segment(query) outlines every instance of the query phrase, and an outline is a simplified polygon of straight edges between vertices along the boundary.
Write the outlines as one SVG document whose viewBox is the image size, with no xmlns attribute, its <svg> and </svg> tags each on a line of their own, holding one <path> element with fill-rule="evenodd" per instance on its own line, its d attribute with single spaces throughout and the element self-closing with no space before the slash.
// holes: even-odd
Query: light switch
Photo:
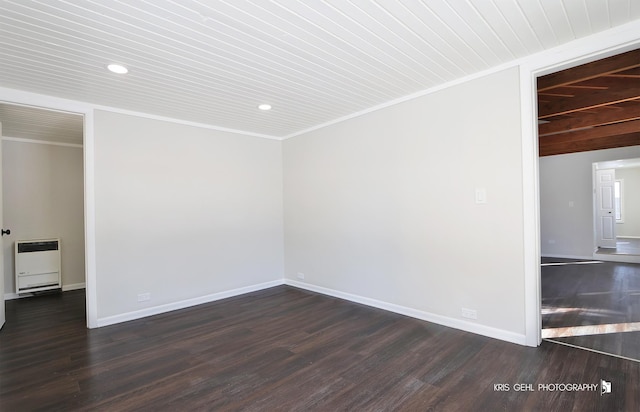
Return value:
<svg viewBox="0 0 640 412">
<path fill-rule="evenodd" d="M 485 188 L 476 188 L 475 193 L 475 203 L 478 204 L 485 204 L 487 203 L 487 199 L 486 190 Z"/>
</svg>

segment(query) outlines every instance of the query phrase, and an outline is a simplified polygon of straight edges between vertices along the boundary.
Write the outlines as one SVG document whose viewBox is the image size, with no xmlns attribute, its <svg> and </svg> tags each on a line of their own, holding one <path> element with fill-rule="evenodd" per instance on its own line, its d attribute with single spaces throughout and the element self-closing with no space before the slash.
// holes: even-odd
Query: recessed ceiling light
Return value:
<svg viewBox="0 0 640 412">
<path fill-rule="evenodd" d="M 271 110 L 272 106 L 268 104 L 260 104 L 258 107 L 258 109 L 265 111 Z"/>
<path fill-rule="evenodd" d="M 124 74 L 128 73 L 128 69 L 124 66 L 119 64 L 109 64 L 107 67 L 111 72 L 119 74 Z"/>
</svg>

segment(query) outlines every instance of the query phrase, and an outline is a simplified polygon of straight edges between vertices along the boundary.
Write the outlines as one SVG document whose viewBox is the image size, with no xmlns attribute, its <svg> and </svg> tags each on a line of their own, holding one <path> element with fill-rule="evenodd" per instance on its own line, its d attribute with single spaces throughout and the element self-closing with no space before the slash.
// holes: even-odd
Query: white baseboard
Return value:
<svg viewBox="0 0 640 412">
<path fill-rule="evenodd" d="M 633 255 L 615 254 L 617 255 L 610 254 L 598 253 L 594 253 L 593 259 L 610 262 L 627 263 L 640 263 L 640 255 Z"/>
<path fill-rule="evenodd" d="M 83 282 L 84 283 L 79 283 L 63 285 L 62 287 L 62 291 L 68 291 L 81 289 L 85 289 L 85 283 Z"/>
<path fill-rule="evenodd" d="M 7 293 L 4 295 L 4 299 L 7 300 L 19 299 L 20 298 L 29 297 L 26 295 L 22 295 L 22 296 L 15 293 Z"/>
<path fill-rule="evenodd" d="M 221 292 L 203 296 L 162 305 L 147 308 L 131 312 L 100 318 L 97 319 L 97 327 L 101 327 L 142 318 L 150 316 L 190 307 L 223 299 L 278 286 L 283 284 L 283 279 L 277 280 Z"/>
<path fill-rule="evenodd" d="M 185 300 L 102 318 L 98 318 L 96 327 L 101 327 L 142 318 L 215 301 L 265 289 L 285 284 L 291 286 L 302 289 L 385 310 L 418 319 L 469 332 L 521 345 L 526 345 L 526 339 L 525 335 L 499 329 L 463 320 L 448 317 L 382 301 L 288 279 L 282 279 L 245 287 Z M 64 285 L 63 290 L 71 290 L 84 288 L 84 284 L 79 284 Z M 5 300 L 23 297 L 16 294 L 5 294 Z"/>
<path fill-rule="evenodd" d="M 555 258 L 566 259 L 587 260 L 592 260 L 595 258 L 592 256 L 572 255 L 554 254 L 549 254 L 543 253 L 542 252 L 541 257 L 546 258 Z"/>
<path fill-rule="evenodd" d="M 284 283 L 291 286 L 335 297 L 400 314 L 414 318 L 473 333 L 521 345 L 526 345 L 526 337 L 525 335 L 499 329 L 463 320 L 448 317 L 390 303 L 322 287 L 290 279 L 285 279 Z"/>
<path fill-rule="evenodd" d="M 78 283 L 74 284 L 62 285 L 62 291 L 68 291 L 81 289 L 85 289 L 85 283 Z M 23 294 L 21 295 L 14 293 L 7 293 L 3 296 L 5 300 L 10 300 L 29 297 L 33 296 L 32 294 L 28 293 Z"/>
</svg>

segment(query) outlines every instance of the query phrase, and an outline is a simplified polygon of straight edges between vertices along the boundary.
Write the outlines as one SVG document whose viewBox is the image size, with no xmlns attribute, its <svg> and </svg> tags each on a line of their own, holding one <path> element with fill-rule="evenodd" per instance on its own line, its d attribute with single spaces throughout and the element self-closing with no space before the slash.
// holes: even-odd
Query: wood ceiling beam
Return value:
<svg viewBox="0 0 640 412">
<path fill-rule="evenodd" d="M 540 147 L 584 141 L 603 138 L 611 138 L 618 135 L 623 135 L 631 133 L 640 133 L 640 120 L 635 120 L 626 122 L 618 123 L 580 130 L 568 133 L 556 134 L 544 136 L 540 136 L 539 141 Z"/>
<path fill-rule="evenodd" d="M 578 66 L 537 78 L 538 91 L 543 91 L 569 84 L 587 80 L 607 74 L 611 74 L 635 68 L 640 66 L 640 49 L 631 51 L 600 60 Z"/>
<path fill-rule="evenodd" d="M 590 90 L 588 89 L 595 90 L 605 90 L 609 88 L 606 86 L 597 86 L 577 85 L 564 85 L 566 86 L 562 86 L 562 88 L 581 89 L 585 89 Z"/>
<path fill-rule="evenodd" d="M 640 106 L 633 106 L 631 107 L 625 107 L 613 112 L 584 113 L 577 117 L 556 120 L 543 124 L 539 124 L 539 135 L 543 136 L 556 133 L 569 132 L 576 129 L 599 126 L 638 119 L 640 119 Z"/>
<path fill-rule="evenodd" d="M 546 146 L 539 148 L 539 156 L 546 156 L 571 153 L 605 149 L 640 145 L 640 132 L 626 134 L 614 136 L 615 137 L 596 138 L 587 140 L 572 142 L 567 142 L 559 144 Z"/>
<path fill-rule="evenodd" d="M 604 88 L 612 88 L 631 87 L 640 85 L 640 82 L 636 81 L 632 79 L 612 76 L 601 76 L 589 80 L 573 84 L 573 85 L 562 86 L 554 89 L 549 92 L 555 92 L 559 89 L 560 90 L 567 88 L 573 89 L 573 86 L 590 86 Z"/>
<path fill-rule="evenodd" d="M 640 99 L 640 87 L 634 87 L 630 88 L 623 88 L 604 90 L 580 97 L 581 98 L 566 99 L 554 102 L 544 102 L 539 104 L 538 113 L 538 118 L 542 119 L 550 117 L 604 106 L 623 102 L 627 101 Z"/>
<path fill-rule="evenodd" d="M 539 96 L 544 96 L 561 97 L 565 97 L 569 98 L 574 97 L 576 96 L 573 94 L 565 94 L 557 93 L 545 92 L 541 92 L 540 91 Z"/>
<path fill-rule="evenodd" d="M 640 79 L 640 75 L 630 74 L 631 75 L 617 74 L 610 74 L 612 75 L 608 75 L 605 77 L 615 78 L 634 79 Z"/>
</svg>

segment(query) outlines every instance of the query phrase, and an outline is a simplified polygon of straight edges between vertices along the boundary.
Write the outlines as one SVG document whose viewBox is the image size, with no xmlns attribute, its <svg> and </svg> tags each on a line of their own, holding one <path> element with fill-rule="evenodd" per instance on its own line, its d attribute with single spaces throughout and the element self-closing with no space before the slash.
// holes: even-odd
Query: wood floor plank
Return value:
<svg viewBox="0 0 640 412">
<path fill-rule="evenodd" d="M 546 342 L 537 348 L 519 346 L 290 287 L 281 286 L 204 305 L 89 331 L 85 328 L 83 291 L 75 291 L 7 302 L 7 323 L 0 333 L 0 411 L 58 410 L 155 411 L 195 410 L 238 411 L 360 411 L 543 410 L 547 411 L 632 410 L 640 409 L 640 364 Z M 538 384 L 599 384 L 602 378 L 612 383 L 612 394 L 600 395 L 600 391 L 538 391 Z M 514 384 L 530 384 L 536 391 L 515 391 Z M 497 390 L 495 384 L 509 384 L 509 391 Z"/>
</svg>

